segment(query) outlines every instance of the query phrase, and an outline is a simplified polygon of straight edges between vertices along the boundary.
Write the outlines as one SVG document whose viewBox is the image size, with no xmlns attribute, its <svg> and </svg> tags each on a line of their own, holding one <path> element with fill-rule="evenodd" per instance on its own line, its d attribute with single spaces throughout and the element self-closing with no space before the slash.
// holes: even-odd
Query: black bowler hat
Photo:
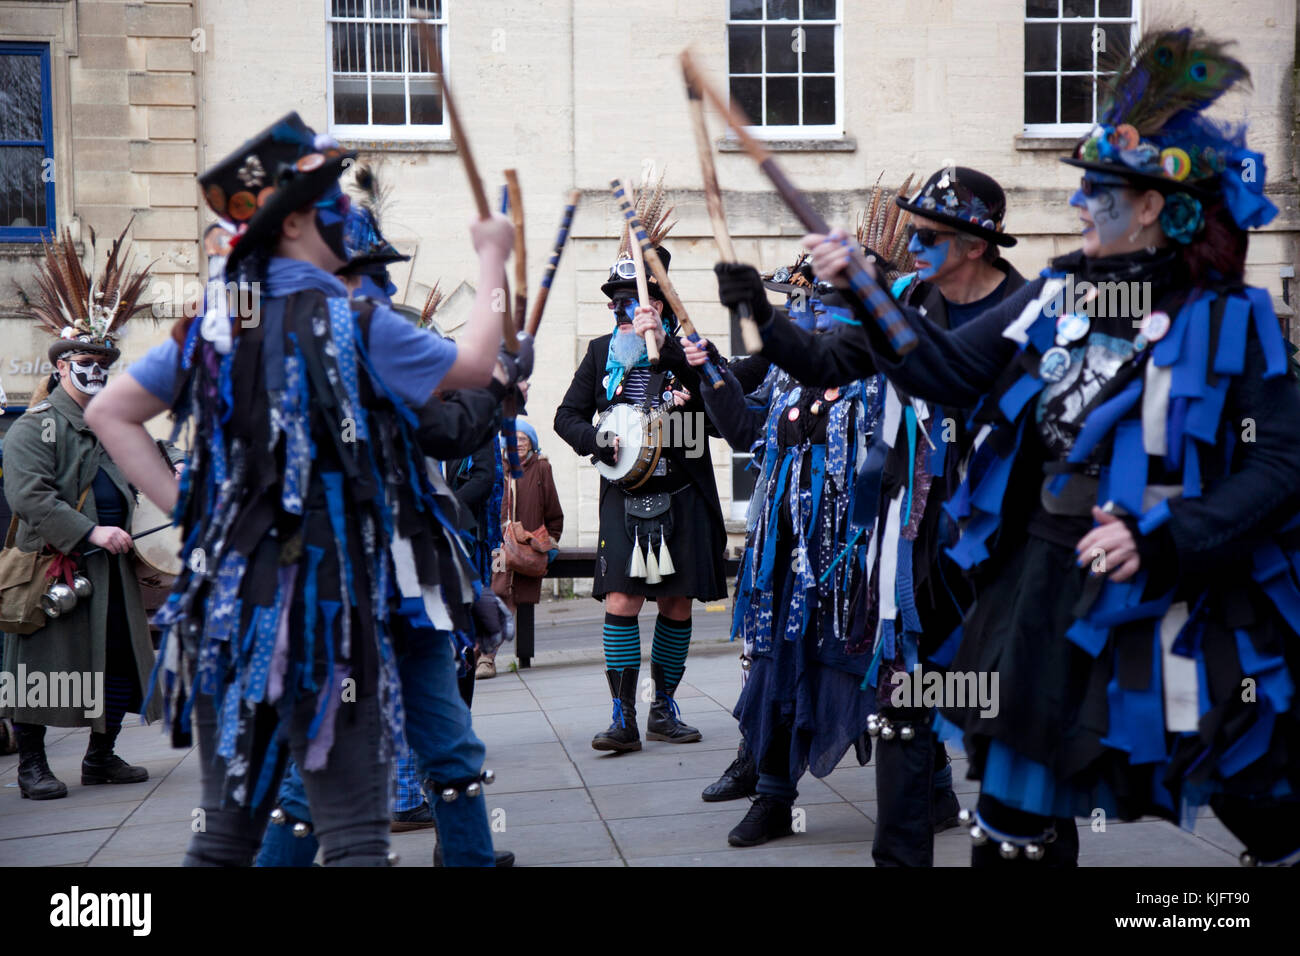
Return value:
<svg viewBox="0 0 1300 956">
<path fill-rule="evenodd" d="M 1017 239 L 1003 232 L 1007 198 L 1002 188 L 992 177 L 976 170 L 964 167 L 949 167 L 935 172 L 911 200 L 895 199 L 899 207 L 921 217 L 950 225 L 955 229 L 1004 247 L 1015 246 Z"/>
<path fill-rule="evenodd" d="M 329 135 L 317 134 L 293 111 L 267 128 L 199 177 L 207 203 L 215 214 L 239 227 L 226 265 L 229 270 L 244 256 L 275 238 L 281 223 L 290 214 L 327 193 L 357 153 L 343 149 Z"/>
</svg>

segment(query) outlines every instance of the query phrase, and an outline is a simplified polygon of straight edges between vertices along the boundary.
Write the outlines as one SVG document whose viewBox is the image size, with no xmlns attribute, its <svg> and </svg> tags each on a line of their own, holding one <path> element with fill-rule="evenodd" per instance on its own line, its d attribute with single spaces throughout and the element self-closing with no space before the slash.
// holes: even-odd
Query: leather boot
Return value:
<svg viewBox="0 0 1300 956">
<path fill-rule="evenodd" d="M 44 748 L 45 726 L 15 722 L 14 726 L 17 737 L 20 758 L 17 778 L 22 797 L 37 800 L 57 799 L 67 797 L 67 786 L 55 777 L 48 765 Z"/>
<path fill-rule="evenodd" d="M 792 835 L 792 804 L 768 794 L 760 794 L 752 804 L 743 821 L 728 833 L 728 842 L 731 846 L 742 847 L 761 845 L 772 839 Z"/>
<path fill-rule="evenodd" d="M 678 743 L 700 742 L 702 736 L 699 730 L 686 724 L 680 720 L 680 711 L 672 695 L 676 688 L 667 686 L 661 665 L 652 661 L 651 668 L 656 690 L 656 697 L 649 714 L 646 739 Z"/>
<path fill-rule="evenodd" d="M 631 752 L 642 750 L 642 745 L 636 721 L 636 694 L 639 668 L 625 668 L 620 670 L 607 669 L 606 673 L 613 700 L 613 716 L 611 726 L 592 739 L 592 748 L 599 751 Z"/>
<path fill-rule="evenodd" d="M 749 751 L 743 736 L 736 757 L 718 780 L 704 789 L 702 799 L 706 802 L 722 802 L 755 795 L 758 781 L 758 771 L 756 763 Z"/>
<path fill-rule="evenodd" d="M 120 728 L 108 733 L 97 733 L 92 731 L 86 753 L 83 759 L 81 774 L 81 783 L 85 785 L 141 783 L 148 780 L 148 770 L 143 767 L 129 765 L 114 753 L 114 743 Z"/>
</svg>

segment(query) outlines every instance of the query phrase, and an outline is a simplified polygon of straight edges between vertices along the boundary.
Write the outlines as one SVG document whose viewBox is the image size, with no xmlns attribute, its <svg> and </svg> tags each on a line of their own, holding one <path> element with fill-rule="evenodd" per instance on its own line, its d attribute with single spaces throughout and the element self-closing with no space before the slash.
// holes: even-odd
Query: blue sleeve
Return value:
<svg viewBox="0 0 1300 956">
<path fill-rule="evenodd" d="M 456 343 L 425 330 L 421 330 L 389 308 L 377 306 L 370 322 L 369 353 L 375 372 L 382 383 L 412 407 L 419 407 L 423 405 L 454 363 L 457 353 Z"/>
<path fill-rule="evenodd" d="M 151 394 L 160 400 L 169 404 L 173 403 L 179 363 L 179 348 L 175 340 L 169 336 L 166 340 L 150 349 L 146 354 L 127 369 L 128 374 Z"/>
</svg>

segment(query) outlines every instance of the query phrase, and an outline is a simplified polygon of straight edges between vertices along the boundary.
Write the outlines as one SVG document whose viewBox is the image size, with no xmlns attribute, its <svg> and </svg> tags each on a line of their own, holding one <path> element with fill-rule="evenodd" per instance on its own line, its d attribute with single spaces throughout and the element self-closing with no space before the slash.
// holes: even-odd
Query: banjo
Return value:
<svg viewBox="0 0 1300 956">
<path fill-rule="evenodd" d="M 646 482 L 653 473 L 663 451 L 663 416 L 658 410 L 647 410 L 625 403 L 612 405 L 601 414 L 597 422 L 598 442 L 606 446 L 617 436 L 619 445 L 614 465 L 609 465 L 597 459 L 594 466 L 605 479 L 628 491 L 636 489 Z"/>
</svg>

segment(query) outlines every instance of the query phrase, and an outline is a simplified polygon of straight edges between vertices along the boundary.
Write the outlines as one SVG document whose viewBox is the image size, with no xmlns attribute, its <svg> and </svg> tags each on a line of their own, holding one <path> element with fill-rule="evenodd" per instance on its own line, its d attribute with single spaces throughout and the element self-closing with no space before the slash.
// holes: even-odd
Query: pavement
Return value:
<svg viewBox="0 0 1300 956">
<path fill-rule="evenodd" d="M 739 734 L 730 713 L 740 689 L 735 647 L 707 639 L 694 649 L 678 697 L 684 719 L 701 730 L 705 739 L 692 745 L 646 742 L 641 753 L 606 755 L 590 749 L 591 736 L 608 725 L 610 709 L 605 679 L 598 663 L 571 660 L 582 648 L 550 648 L 539 635 L 539 656 L 531 668 L 511 673 L 508 654 L 499 656 L 499 677 L 476 684 L 473 724 L 488 748 L 487 766 L 496 771 L 496 784 L 485 789 L 496 846 L 514 851 L 521 866 L 868 866 L 876 814 L 874 766 L 859 767 L 851 753 L 827 779 L 803 778 L 795 818 L 804 831 L 757 848 L 730 849 L 725 836 L 747 811 L 748 802 L 703 803 L 699 792 L 717 777 L 734 756 Z M 88 731 L 49 729 L 46 746 L 53 771 L 70 787 L 67 799 L 39 802 L 21 799 L 16 783 L 17 755 L 0 757 L 0 866 L 178 866 L 189 841 L 199 786 L 198 751 L 172 749 L 158 728 L 130 725 L 119 738 L 118 753 L 150 770 L 147 784 L 86 787 L 79 785 L 79 765 Z M 1157 820 L 1107 824 L 1102 833 L 1081 822 L 1081 866 L 1234 866 L 1242 845 L 1205 809 L 1194 834 Z M 400 866 L 429 866 L 435 839 L 431 830 L 392 835 Z M 935 863 L 939 866 L 968 866 L 969 836 L 956 828 L 936 836 Z M 954 777 L 963 805 L 973 806 L 976 784 L 965 779 L 966 759 L 954 752 Z M 644 732 L 645 709 L 638 714 Z"/>
</svg>

